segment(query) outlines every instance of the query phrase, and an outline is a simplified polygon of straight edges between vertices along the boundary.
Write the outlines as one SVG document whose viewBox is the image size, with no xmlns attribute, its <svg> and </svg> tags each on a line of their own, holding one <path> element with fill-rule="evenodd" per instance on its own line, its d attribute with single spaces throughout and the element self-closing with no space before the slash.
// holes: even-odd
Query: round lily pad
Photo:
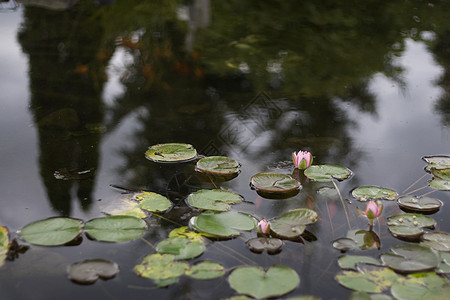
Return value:
<svg viewBox="0 0 450 300">
<path fill-rule="evenodd" d="M 236 268 L 229 276 L 228 281 L 231 287 L 232 288 L 239 293 L 251 296 L 258 299 L 273 297 L 279 297 L 288 293 L 296 288 L 300 282 L 300 278 L 294 270 L 284 266 L 276 265 L 271 267 L 266 271 L 259 267 L 244 267 Z"/>
<path fill-rule="evenodd" d="M 211 190 L 200 190 L 196 192 L 189 195 L 186 200 L 189 205 L 196 208 L 204 210 L 223 211 L 227 211 L 231 208 L 231 204 L 236 204 L 242 202 L 243 198 L 239 195 L 232 192 L 219 189 L 215 189 Z"/>
<path fill-rule="evenodd" d="M 427 213 L 438 211 L 442 205 L 441 201 L 437 199 L 428 197 L 406 196 L 404 196 L 397 199 L 397 203 L 401 209 L 408 211 L 429 212 Z"/>
<path fill-rule="evenodd" d="M 184 162 L 192 160 L 197 157 L 197 152 L 195 148 L 190 144 L 176 143 L 168 143 L 164 144 L 159 144 L 151 146 L 145 153 L 145 156 L 150 160 L 157 162 Z"/>
<path fill-rule="evenodd" d="M 223 212 L 218 213 L 218 212 L 207 211 L 197 216 L 191 218 L 189 224 L 193 228 L 199 232 L 208 234 L 208 235 L 220 238 L 232 238 L 241 234 L 238 230 L 245 230 L 249 231 L 255 229 L 257 222 L 255 218 L 247 214 L 233 211 Z"/>
<path fill-rule="evenodd" d="M 146 222 L 138 218 L 130 216 L 109 216 L 105 217 L 97 218 L 86 223 L 85 228 L 86 234 L 91 238 L 99 241 L 112 242 L 119 242 L 128 241 L 140 238 L 146 233 L 147 227 Z"/>
<path fill-rule="evenodd" d="M 108 260 L 100 259 L 89 259 L 81 262 L 77 262 L 72 264 L 67 267 L 67 272 L 69 279 L 75 282 L 82 284 L 91 284 L 95 282 L 98 278 L 107 279 L 113 278 L 119 271 L 119 266 L 114 262 Z"/>
<path fill-rule="evenodd" d="M 375 248 L 379 249 L 381 245 L 380 240 L 378 236 L 374 231 L 360 230 L 350 230 L 345 238 L 339 238 L 333 242 L 333 247 L 343 252 L 351 250 L 367 250 Z"/>
<path fill-rule="evenodd" d="M 387 219 L 387 224 L 390 231 L 393 235 L 397 237 L 412 238 L 416 238 L 423 234 L 423 228 L 433 228 L 436 224 L 435 220 L 429 217 L 419 214 L 409 213 L 405 213 L 392 216 Z"/>
<path fill-rule="evenodd" d="M 374 186 L 362 186 L 354 189 L 351 192 L 353 196 L 361 201 L 374 200 L 394 200 L 397 198 L 398 194 L 394 191 L 390 189 Z"/>
<path fill-rule="evenodd" d="M 152 192 L 143 191 L 135 195 L 134 197 L 139 203 L 139 208 L 152 212 L 164 212 L 168 210 L 168 209 L 172 207 L 172 204 L 170 200 L 163 196 L 159 194 Z"/>
<path fill-rule="evenodd" d="M 423 242 L 421 242 L 421 245 L 427 246 L 432 248 L 438 251 L 441 251 L 450 252 L 450 234 L 449 234 L 442 232 L 428 232 L 423 234 L 422 238 Z"/>
<path fill-rule="evenodd" d="M 392 283 L 396 281 L 399 276 L 395 272 L 390 269 L 386 267 L 379 266 L 368 264 L 359 264 L 357 268 L 359 271 L 342 271 L 334 277 L 342 285 L 352 290 L 370 293 L 381 293 L 388 290 L 391 287 Z"/>
<path fill-rule="evenodd" d="M 299 238 L 304 231 L 307 225 L 313 224 L 318 220 L 318 216 L 316 212 L 312 210 L 305 208 L 300 208 L 298 209 L 294 209 L 284 213 L 278 217 L 275 218 L 269 221 L 271 231 L 273 235 L 283 239 L 294 239 Z"/>
<path fill-rule="evenodd" d="M 231 175 L 235 174 L 239 172 L 239 164 L 236 160 L 223 156 L 208 156 L 210 157 L 205 157 L 199 160 L 196 165 L 196 170 L 205 173 L 217 175 Z"/>
<path fill-rule="evenodd" d="M 353 255 L 343 255 L 338 258 L 338 264 L 341 269 L 351 269 L 356 270 L 357 264 L 362 263 L 366 263 L 370 264 L 379 265 L 379 262 L 375 258 L 367 256 Z"/>
<path fill-rule="evenodd" d="M 446 279 L 439 276 L 433 272 L 424 273 L 411 274 L 406 277 L 399 278 L 393 285 L 391 289 L 391 292 L 395 299 L 402 300 L 420 300 L 431 299 L 440 300 L 449 299 L 450 291 L 450 285 Z"/>
<path fill-rule="evenodd" d="M 64 218 L 58 217 L 56 218 L 50 218 L 34 222 L 25 226 L 19 233 L 19 236 L 28 243 L 43 246 L 56 246 L 65 244 L 75 239 L 82 234 L 83 227 L 83 223 L 81 220 L 70 218 Z"/>
<path fill-rule="evenodd" d="M 185 271 L 189 269 L 189 264 L 183 262 L 179 262 L 175 260 L 175 256 L 170 254 L 152 254 L 144 257 L 141 264 L 134 266 L 134 272 L 140 276 L 156 280 L 169 280 L 175 278 L 177 278 L 185 273 Z"/>
<path fill-rule="evenodd" d="M 440 261 L 439 256 L 432 250 L 428 247 L 416 244 L 403 244 L 392 247 L 391 250 L 393 252 L 387 252 L 381 255 L 380 258 L 385 265 L 396 271 L 404 273 L 422 272 L 429 271 L 435 269 L 438 265 Z"/>
<path fill-rule="evenodd" d="M 205 280 L 217 278 L 222 276 L 225 274 L 225 270 L 223 266 L 217 263 L 209 261 L 204 261 L 199 263 L 198 263 L 193 266 L 185 272 L 186 275 L 195 279 L 201 280 Z"/>
<path fill-rule="evenodd" d="M 257 190 L 262 191 L 268 193 L 284 193 L 300 189 L 300 183 L 289 175 L 273 172 L 263 172 L 255 174 L 251 178 L 251 186 Z"/>
<path fill-rule="evenodd" d="M 280 252 L 283 245 L 283 241 L 277 238 L 257 237 L 258 238 L 253 238 L 247 241 L 246 243 L 250 250 L 256 253 L 261 253 L 265 250 L 270 254 L 275 254 Z"/>
<path fill-rule="evenodd" d="M 443 180 L 450 181 L 450 167 L 446 168 L 441 168 L 443 169 L 433 168 L 432 167 L 431 172 L 434 176 Z"/>
<path fill-rule="evenodd" d="M 439 190 L 447 191 L 450 190 L 450 181 L 441 179 L 436 177 L 435 177 L 427 183 L 432 188 Z"/>
<path fill-rule="evenodd" d="M 333 178 L 340 181 L 344 180 L 350 177 L 352 173 L 349 169 L 337 165 L 331 164 L 326 164 L 322 165 L 313 165 L 308 168 L 304 171 L 305 176 L 315 181 L 324 182 L 330 182 Z"/>
<path fill-rule="evenodd" d="M 158 253 L 165 254 L 170 254 L 175 255 L 175 259 L 181 260 L 186 259 L 190 259 L 198 256 L 202 254 L 205 250 L 205 246 L 203 242 L 190 240 L 190 239 L 182 237 L 170 237 L 158 243 L 156 250 Z"/>
<path fill-rule="evenodd" d="M 450 168 L 450 156 L 434 155 L 436 156 L 425 156 L 421 158 L 424 160 L 429 164 L 426 166 L 426 170 L 430 171 L 433 168 L 437 169 Z"/>
</svg>

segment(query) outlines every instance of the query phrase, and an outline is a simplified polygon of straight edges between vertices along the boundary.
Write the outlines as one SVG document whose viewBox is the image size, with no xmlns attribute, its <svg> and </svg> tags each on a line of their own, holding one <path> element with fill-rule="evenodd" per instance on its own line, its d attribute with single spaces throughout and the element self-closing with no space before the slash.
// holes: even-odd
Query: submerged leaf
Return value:
<svg viewBox="0 0 450 300">
<path fill-rule="evenodd" d="M 77 262 L 72 264 L 68 266 L 67 271 L 69 279 L 78 283 L 85 284 L 90 284 L 95 282 L 98 278 L 107 279 L 113 278 L 119 271 L 119 266 L 115 263 L 108 260 L 100 259 L 89 259 L 81 262 Z"/>
<path fill-rule="evenodd" d="M 70 218 L 62 218 L 58 217 L 56 218 L 50 218 L 34 222 L 25 226 L 19 233 L 19 236 L 28 243 L 43 246 L 56 246 L 65 244 L 75 239 L 82 234 L 83 227 L 83 223 L 81 220 Z"/>
<path fill-rule="evenodd" d="M 205 280 L 217 278 L 222 276 L 226 273 L 224 267 L 217 263 L 209 261 L 205 261 L 194 265 L 189 269 L 185 271 L 186 275 L 195 279 L 201 280 Z"/>
<path fill-rule="evenodd" d="M 99 241 L 112 242 L 120 242 L 133 240 L 142 237 L 146 232 L 147 227 L 146 222 L 138 218 L 130 216 L 109 216 L 105 217 L 97 218 L 86 223 L 85 228 L 86 234 L 91 238 Z"/>
<path fill-rule="evenodd" d="M 246 243 L 250 250 L 257 253 L 261 253 L 265 250 L 270 254 L 275 254 L 281 251 L 281 247 L 283 246 L 283 241 L 277 238 L 257 237 L 258 238 L 253 238 L 247 241 Z"/>
</svg>

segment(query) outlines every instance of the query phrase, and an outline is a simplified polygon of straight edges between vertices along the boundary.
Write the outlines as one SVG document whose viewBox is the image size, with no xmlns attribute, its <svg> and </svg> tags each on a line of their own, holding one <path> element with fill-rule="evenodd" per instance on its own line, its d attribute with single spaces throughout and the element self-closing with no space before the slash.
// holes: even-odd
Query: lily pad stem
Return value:
<svg viewBox="0 0 450 300">
<path fill-rule="evenodd" d="M 341 202 L 346 216 L 346 218 L 348 225 L 349 229 L 351 229 L 351 225 L 349 219 L 349 218 L 346 207 L 341 194 L 339 189 L 336 183 L 335 182 L 333 177 L 331 177 L 331 181 L 336 189 Z"/>
<path fill-rule="evenodd" d="M 422 179 L 426 176 L 428 175 L 426 173 L 418 179 L 406 188 L 402 193 L 404 193 L 408 191 L 410 189 L 415 185 Z"/>
</svg>

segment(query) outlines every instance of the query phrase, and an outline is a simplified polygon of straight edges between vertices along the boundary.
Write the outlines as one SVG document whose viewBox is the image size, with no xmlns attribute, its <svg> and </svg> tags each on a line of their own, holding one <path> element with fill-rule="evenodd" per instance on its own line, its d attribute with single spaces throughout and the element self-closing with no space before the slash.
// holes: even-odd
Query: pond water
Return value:
<svg viewBox="0 0 450 300">
<path fill-rule="evenodd" d="M 219 299 L 238 295 L 227 282 L 228 273 L 217 279 L 202 281 L 183 276 L 180 282 L 159 289 L 153 281 L 136 275 L 132 268 L 175 228 L 188 225 L 189 218 L 198 214 L 183 202 L 188 194 L 202 188 L 219 187 L 242 195 L 246 201 L 232 209 L 270 220 L 293 208 L 307 207 L 318 212 L 319 221 L 307 227 L 310 237 L 300 242 L 285 241 L 281 253 L 274 255 L 252 253 L 244 243 L 257 232 L 245 232 L 238 238 L 222 241 L 209 241 L 203 254 L 188 263 L 209 260 L 220 263 L 228 270 L 245 265 L 260 266 L 266 269 L 275 264 L 289 266 L 300 275 L 300 284 L 284 298 L 310 294 L 322 299 L 347 299 L 352 291 L 340 285 L 334 278 L 340 270 L 336 260 L 342 253 L 332 247 L 333 240 L 346 236 L 348 229 L 368 229 L 368 221 L 357 214 L 356 208 L 364 209 L 365 205 L 352 197 L 351 190 L 359 186 L 372 185 L 393 189 L 400 195 L 425 186 L 432 177 L 424 171 L 423 155 L 450 155 L 450 5 L 442 1 L 411 1 L 381 4 L 377 1 L 328 1 L 324 3 L 289 1 L 120 1 L 4 1 L 0 2 L 0 86 L 1 90 L 0 129 L 0 225 L 9 228 L 11 238 L 29 246 L 27 251 L 0 267 L 0 299 Z M 57 216 L 68 216 L 86 221 L 103 216 L 104 206 L 115 202 L 122 194 L 110 185 L 156 192 L 168 197 L 175 205 L 170 211 L 160 216 L 151 215 L 147 218 L 148 232 L 142 239 L 121 243 L 104 243 L 84 238 L 78 245 L 54 247 L 30 245 L 18 238 L 17 231 L 34 221 Z M 249 187 L 250 177 L 258 172 L 271 171 L 292 174 L 291 152 L 307 149 L 314 155 L 314 164 L 332 163 L 349 168 L 353 173 L 350 179 L 337 183 L 348 213 L 348 221 L 338 195 L 327 197 L 316 192 L 321 187 L 334 185 L 303 180 L 299 194 L 286 199 L 267 199 Z M 203 155 L 226 155 L 241 163 L 241 173 L 231 181 L 212 183 L 198 177 L 193 163 L 159 164 L 150 161 L 143 156 L 149 146 L 169 142 L 190 143 Z M 66 268 L 69 264 L 89 258 L 105 258 L 119 263 L 120 272 L 115 278 L 90 285 L 79 285 L 67 279 Z M 407 242 L 394 238 L 386 227 L 386 217 L 402 212 L 394 201 L 383 201 L 385 210 L 373 228 L 381 239 L 381 248 L 351 253 L 377 257 L 395 245 Z M 445 203 L 438 213 L 431 215 L 437 222 L 436 231 L 449 232 L 449 191 L 435 191 L 429 195 Z M 54 172 L 62 169 L 91 170 L 87 179 L 60 180 Z M 434 190 L 427 187 L 412 194 L 421 195 Z"/>
</svg>

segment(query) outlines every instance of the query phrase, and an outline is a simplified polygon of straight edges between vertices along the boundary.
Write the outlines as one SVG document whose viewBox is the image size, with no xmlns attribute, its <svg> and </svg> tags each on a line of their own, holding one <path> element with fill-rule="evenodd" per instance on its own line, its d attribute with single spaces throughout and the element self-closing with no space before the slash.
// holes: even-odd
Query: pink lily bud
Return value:
<svg viewBox="0 0 450 300">
<path fill-rule="evenodd" d="M 295 167 L 299 169 L 304 169 L 308 168 L 311 164 L 313 160 L 312 154 L 310 152 L 306 151 L 299 151 L 298 153 L 294 152 L 292 153 L 292 157 L 294 164 Z"/>
<path fill-rule="evenodd" d="M 270 226 L 268 222 L 265 218 L 261 218 L 263 219 L 257 224 L 257 228 L 261 230 L 261 233 L 265 234 L 269 234 L 270 230 Z"/>
<path fill-rule="evenodd" d="M 373 220 L 379 217 L 381 214 L 383 210 L 383 206 L 381 203 L 373 201 L 369 201 L 367 204 L 365 211 L 366 212 L 362 212 L 359 208 L 357 209 L 359 214 L 366 217 L 370 220 L 370 224 L 372 225 L 373 224 Z"/>
</svg>

